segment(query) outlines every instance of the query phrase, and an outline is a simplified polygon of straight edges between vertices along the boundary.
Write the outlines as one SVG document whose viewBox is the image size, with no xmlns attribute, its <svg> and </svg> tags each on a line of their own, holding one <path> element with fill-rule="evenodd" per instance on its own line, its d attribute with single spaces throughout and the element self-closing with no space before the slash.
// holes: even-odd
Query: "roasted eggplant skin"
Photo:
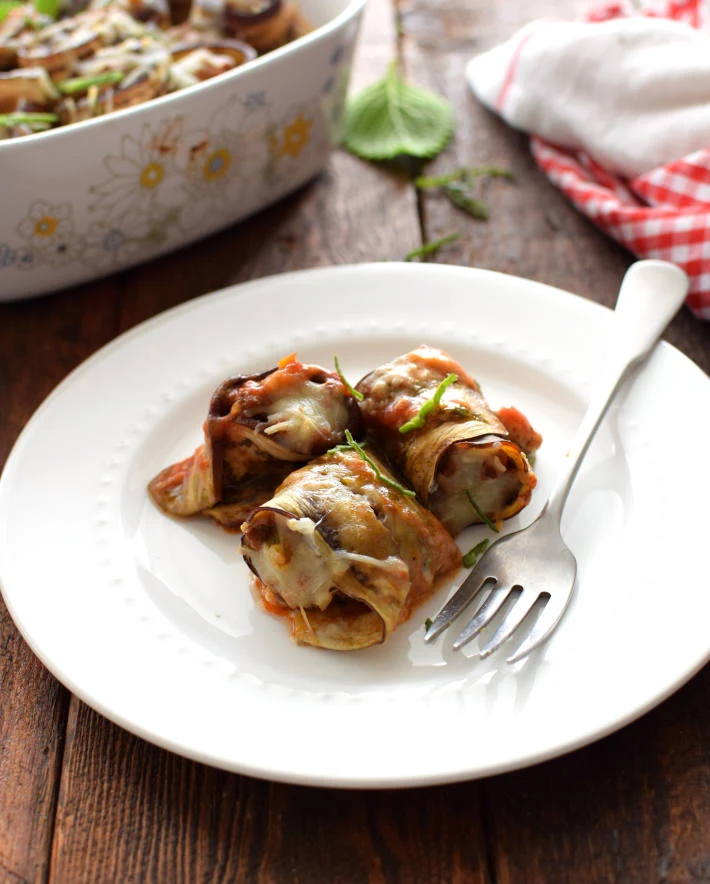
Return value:
<svg viewBox="0 0 710 884">
<path fill-rule="evenodd" d="M 319 366 L 304 364 L 290 356 L 277 366 L 259 374 L 234 377 L 223 382 L 213 393 L 204 427 L 204 441 L 191 456 L 162 470 L 148 485 L 149 493 L 159 507 L 171 515 L 188 516 L 203 513 L 228 530 L 238 531 L 246 515 L 255 507 L 267 500 L 287 474 L 297 466 L 343 442 L 345 430 L 358 431 L 360 419 L 355 399 L 338 375 Z"/>
<path fill-rule="evenodd" d="M 371 451 L 367 451 L 379 474 L 354 449 L 341 446 L 290 474 L 267 503 L 252 512 L 242 527 L 242 553 L 254 576 L 257 599 L 264 609 L 287 620 L 292 638 L 298 643 L 333 650 L 355 650 L 382 643 L 436 587 L 440 578 L 453 572 L 462 563 L 459 549 L 441 523 L 413 497 L 381 480 L 392 475 Z"/>
<path fill-rule="evenodd" d="M 360 408 L 368 435 L 385 453 L 415 490 L 420 500 L 438 516 L 450 532 L 456 534 L 469 524 L 484 521 L 471 503 L 471 497 L 487 519 L 496 522 L 516 514 L 528 503 L 537 481 L 525 452 L 511 436 L 506 424 L 488 405 L 476 380 L 455 360 L 442 350 L 424 345 L 370 372 L 356 386 L 363 397 Z M 444 390 L 438 405 L 427 415 L 421 427 L 403 433 L 400 429 L 419 414 L 423 406 L 431 401 L 443 381 L 452 373 L 458 378 Z M 519 412 L 510 408 L 507 413 L 517 415 L 516 427 L 526 427 L 530 455 L 542 439 Z"/>
</svg>

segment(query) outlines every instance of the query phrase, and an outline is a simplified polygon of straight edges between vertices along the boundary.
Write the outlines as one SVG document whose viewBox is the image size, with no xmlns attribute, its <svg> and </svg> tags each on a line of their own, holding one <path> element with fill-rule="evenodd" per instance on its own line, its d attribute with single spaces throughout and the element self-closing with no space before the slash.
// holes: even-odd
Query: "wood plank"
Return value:
<svg viewBox="0 0 710 884">
<path fill-rule="evenodd" d="M 67 735 L 67 763 L 63 777 L 52 880 L 77 882 L 188 882 L 198 884 L 219 881 L 277 884 L 286 880 L 304 884 L 323 881 L 335 884 L 445 881 L 449 884 L 482 884 L 487 881 L 480 812 L 472 786 L 410 791 L 354 792 L 284 786 L 229 774 L 186 760 L 148 745 L 109 723 L 83 705 L 74 702 Z"/>
<path fill-rule="evenodd" d="M 3 690 L 0 711 L 0 881 L 42 881 L 46 875 L 69 695 L 42 666 L 20 636 L 5 607 L 0 600 L 0 684 Z M 0 305 L 0 351 L 3 355 L 3 370 L 0 374 L 0 399 L 4 417 L 0 425 L 0 463 L 4 463 L 19 432 L 42 400 L 61 379 L 90 353 L 115 335 L 119 284 L 114 280 L 40 299 Z M 105 307 L 99 312 L 88 308 L 94 299 L 101 299 Z"/>
<path fill-rule="evenodd" d="M 707 698 L 710 687 L 710 668 L 706 668 L 690 684 L 640 721 L 602 741 L 566 757 L 520 772 L 495 778 L 485 785 L 495 848 L 495 871 L 497 884 L 526 884 L 540 881 L 549 884 L 597 884 L 662 882 L 685 884 L 710 880 L 710 749 Z"/>
</svg>

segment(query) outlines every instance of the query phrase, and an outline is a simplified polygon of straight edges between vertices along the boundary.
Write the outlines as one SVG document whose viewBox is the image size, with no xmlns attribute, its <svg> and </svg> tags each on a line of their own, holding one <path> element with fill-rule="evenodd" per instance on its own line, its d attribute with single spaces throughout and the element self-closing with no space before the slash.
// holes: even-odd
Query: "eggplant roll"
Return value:
<svg viewBox="0 0 710 884">
<path fill-rule="evenodd" d="M 190 457 L 161 471 L 149 484 L 149 493 L 160 508 L 173 515 L 188 516 L 203 513 L 229 530 L 237 531 L 250 511 L 268 499 L 287 474 L 296 467 L 343 441 L 346 427 L 356 433 L 360 420 L 355 399 L 338 375 L 315 365 L 306 365 L 289 356 L 276 367 L 261 374 L 231 378 L 222 383 L 213 394 L 204 426 L 204 441 Z"/>
<path fill-rule="evenodd" d="M 526 455 L 532 455 L 543 441 L 522 414 L 513 408 L 492 411 L 483 396 L 477 382 L 451 357 L 443 351 L 427 346 L 420 347 L 374 370 L 358 383 L 357 390 L 364 395 L 360 408 L 368 435 L 387 455 L 417 493 L 418 497 L 454 535 L 470 524 L 489 520 L 496 522 L 511 517 L 527 505 L 537 481 Z M 405 425 L 418 417 L 418 425 L 409 430 Z M 442 383 L 452 374 L 457 376 L 454 382 Z"/>
<path fill-rule="evenodd" d="M 242 528 L 242 554 L 254 575 L 258 601 L 267 612 L 285 617 L 295 642 L 335 650 L 356 650 L 382 642 L 434 588 L 437 578 L 454 570 L 461 562 L 461 552 L 438 520 L 394 483 L 390 474 L 368 449 L 368 456 L 376 469 L 351 448 L 335 449 L 289 475 L 268 502 L 251 513 Z"/>
</svg>

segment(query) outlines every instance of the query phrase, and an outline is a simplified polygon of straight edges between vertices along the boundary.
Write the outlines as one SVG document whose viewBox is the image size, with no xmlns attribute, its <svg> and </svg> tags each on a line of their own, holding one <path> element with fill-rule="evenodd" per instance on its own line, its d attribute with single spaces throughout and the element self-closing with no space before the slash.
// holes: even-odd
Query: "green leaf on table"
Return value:
<svg viewBox="0 0 710 884">
<path fill-rule="evenodd" d="M 430 91 L 406 82 L 398 73 L 396 63 L 393 62 L 382 80 L 364 89 L 348 101 L 346 108 L 344 146 L 353 153 L 365 159 L 378 161 L 390 160 L 403 155 L 421 159 L 431 159 L 443 150 L 454 133 L 454 115 L 450 104 L 440 96 Z"/>
</svg>

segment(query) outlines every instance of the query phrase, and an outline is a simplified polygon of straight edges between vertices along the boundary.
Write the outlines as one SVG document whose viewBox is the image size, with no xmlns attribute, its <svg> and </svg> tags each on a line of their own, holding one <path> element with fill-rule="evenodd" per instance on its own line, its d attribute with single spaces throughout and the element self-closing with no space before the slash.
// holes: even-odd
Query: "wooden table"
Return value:
<svg viewBox="0 0 710 884">
<path fill-rule="evenodd" d="M 78 701 L 38 663 L 0 603 L 0 882 L 292 882 L 298 884 L 360 882 L 467 882 L 604 882 L 710 882 L 710 667 L 644 718 L 594 745 L 527 770 L 460 785 L 405 791 L 347 792 L 272 784 L 215 770 L 162 751 L 119 729 Z M 263 214 L 179 253 L 110 278 L 44 298 L 0 306 L 0 401 L 5 416 L 0 429 L 0 457 L 3 461 L 30 414 L 72 368 L 118 334 L 163 310 L 221 286 L 277 272 L 328 264 L 401 258 L 412 248 L 458 229 L 463 238 L 439 252 L 437 260 L 510 272 L 556 285 L 610 306 L 630 257 L 577 214 L 534 166 L 524 138 L 481 109 L 469 95 L 461 72 L 468 56 L 505 36 L 532 15 L 570 15 L 582 8 L 580 2 L 511 0 L 498 4 L 474 0 L 371 0 L 354 74 L 356 88 L 379 76 L 396 53 L 409 77 L 447 94 L 459 114 L 456 140 L 430 169 L 442 171 L 463 164 L 497 163 L 515 170 L 517 185 L 492 181 L 486 192 L 492 219 L 484 224 L 459 213 L 439 197 L 418 195 L 410 183 L 338 151 L 320 179 Z M 684 310 L 671 327 L 666 338 L 709 372 L 710 327 Z"/>
</svg>

